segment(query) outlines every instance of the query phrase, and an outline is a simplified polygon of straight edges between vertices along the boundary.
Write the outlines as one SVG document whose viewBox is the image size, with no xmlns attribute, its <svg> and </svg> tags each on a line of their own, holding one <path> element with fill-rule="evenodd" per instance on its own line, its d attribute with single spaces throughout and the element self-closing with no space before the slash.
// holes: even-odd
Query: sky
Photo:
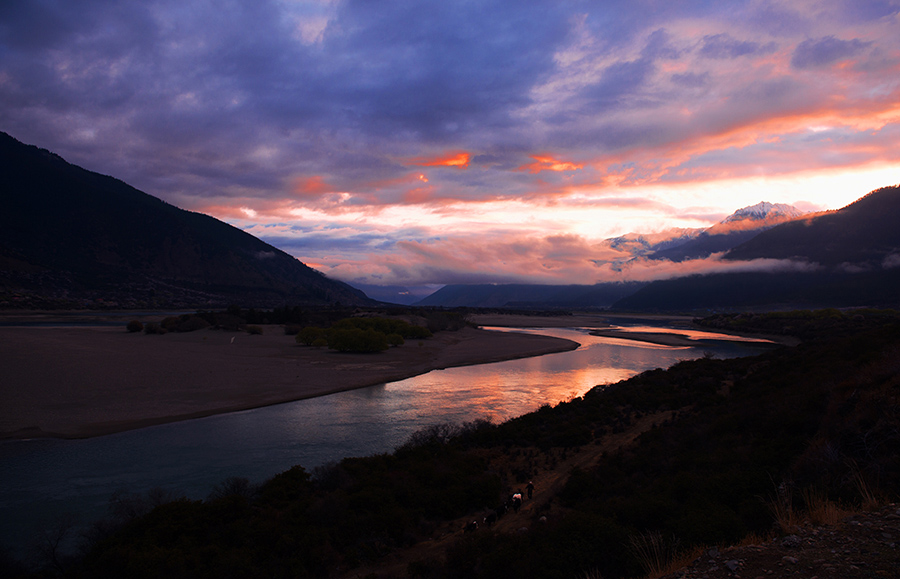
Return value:
<svg viewBox="0 0 900 579">
<path fill-rule="evenodd" d="M 673 228 L 710 227 L 737 209 L 763 201 L 792 204 L 804 211 L 839 209 L 876 188 L 900 183 L 900 0 L 603 1 L 257 0 L 3 0 L 0 4 L 0 129 L 21 141 L 54 151 L 73 164 L 115 177 L 179 207 L 208 214 L 245 230 L 335 278 L 352 283 L 433 289 L 447 283 L 594 283 L 623 278 L 599 258 L 603 240 L 631 232 L 656 233 Z M 634 268 L 630 279 L 670 276 L 678 268 Z M 709 261 L 677 267 L 708 271 L 725 265 Z"/>
</svg>

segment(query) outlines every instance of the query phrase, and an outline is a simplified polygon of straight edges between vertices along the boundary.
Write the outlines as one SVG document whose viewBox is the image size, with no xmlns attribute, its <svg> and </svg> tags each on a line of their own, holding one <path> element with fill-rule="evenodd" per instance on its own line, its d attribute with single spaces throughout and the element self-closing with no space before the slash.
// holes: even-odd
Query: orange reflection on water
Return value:
<svg viewBox="0 0 900 579">
<path fill-rule="evenodd" d="M 386 385 L 385 411 L 407 415 L 443 417 L 442 421 L 462 423 L 478 419 L 488 419 L 496 423 L 530 412 L 545 404 L 554 405 L 583 395 L 595 386 L 620 382 L 648 369 L 668 367 L 681 360 L 699 357 L 703 353 L 696 348 L 674 347 L 589 335 L 589 328 L 485 328 L 489 329 L 551 335 L 576 341 L 581 345 L 577 350 L 517 360 L 436 371 L 399 382 Z"/>
</svg>

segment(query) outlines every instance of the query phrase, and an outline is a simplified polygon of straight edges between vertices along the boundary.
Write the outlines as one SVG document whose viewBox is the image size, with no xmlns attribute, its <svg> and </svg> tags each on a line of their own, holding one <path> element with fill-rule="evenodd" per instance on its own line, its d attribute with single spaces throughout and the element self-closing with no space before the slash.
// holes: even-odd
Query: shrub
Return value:
<svg viewBox="0 0 900 579">
<path fill-rule="evenodd" d="M 313 326 L 308 326 L 301 329 L 296 335 L 295 341 L 299 344 L 304 344 L 308 346 L 316 345 L 314 343 L 319 340 L 325 340 L 326 338 L 325 330 L 321 328 Z"/>
<path fill-rule="evenodd" d="M 211 325 L 210 323 L 203 318 L 197 315 L 184 315 L 180 317 L 178 325 L 176 327 L 176 331 L 181 332 L 189 332 L 207 328 Z"/>
<path fill-rule="evenodd" d="M 263 329 L 261 326 L 253 325 L 247 325 L 245 329 L 249 334 L 254 335 L 262 335 L 263 333 Z"/>
<path fill-rule="evenodd" d="M 373 329 L 361 330 L 363 329 L 334 329 L 328 333 L 328 348 L 343 352 L 379 352 L 389 348 L 388 340 L 386 335 Z"/>
<path fill-rule="evenodd" d="M 145 334 L 151 335 L 153 334 L 162 335 L 167 333 L 167 330 L 162 326 L 154 322 L 149 322 L 144 325 L 144 330 Z"/>
<path fill-rule="evenodd" d="M 136 320 L 132 320 L 127 324 L 126 328 L 128 332 L 134 333 L 143 331 L 144 325 L 140 321 Z"/>
</svg>

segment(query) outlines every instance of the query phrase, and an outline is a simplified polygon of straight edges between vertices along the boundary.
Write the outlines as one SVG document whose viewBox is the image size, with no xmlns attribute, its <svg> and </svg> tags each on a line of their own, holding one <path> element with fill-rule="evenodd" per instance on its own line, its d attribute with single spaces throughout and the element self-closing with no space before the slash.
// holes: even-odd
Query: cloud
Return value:
<svg viewBox="0 0 900 579">
<path fill-rule="evenodd" d="M 885 257 L 882 263 L 882 269 L 890 269 L 900 267 L 900 252 L 895 252 L 890 254 Z"/>
<path fill-rule="evenodd" d="M 774 42 L 770 42 L 763 45 L 757 42 L 747 41 L 740 41 L 725 33 L 703 36 L 699 53 L 704 57 L 716 59 L 732 59 L 744 56 L 771 53 L 776 50 L 776 46 Z"/>
<path fill-rule="evenodd" d="M 521 166 L 518 170 L 523 171 L 527 171 L 531 173 L 538 173 L 544 171 L 553 171 L 557 172 L 576 171 L 583 168 L 584 164 L 578 164 L 570 162 L 558 160 L 548 155 L 531 155 L 535 162 Z"/>
<path fill-rule="evenodd" d="M 429 158 L 421 158 L 413 159 L 407 162 L 413 164 L 428 167 L 453 167 L 463 169 L 468 168 L 471 156 L 468 152 L 462 151 L 456 152 L 446 153 L 437 157 Z"/>
<path fill-rule="evenodd" d="M 765 198 L 773 183 L 790 183 L 782 201 L 829 209 L 865 193 L 864 187 L 828 198 L 814 175 L 865 174 L 900 166 L 896 144 L 900 138 L 898 6 L 893 2 L 807 3 L 608 2 L 571 4 L 541 0 L 464 3 L 412 0 L 375 4 L 361 0 L 236 0 L 225 5 L 168 0 L 124 1 L 11 0 L 0 6 L 0 128 L 21 140 L 55 151 L 71 162 L 116 177 L 179 206 L 204 211 L 254 230 L 277 222 L 311 233 L 308 258 L 344 272 L 382 269 L 439 283 L 438 272 L 459 277 L 580 281 L 596 274 L 585 251 L 582 262 L 560 234 L 577 235 L 589 247 L 605 234 L 710 224 L 709 220 Z M 414 248 L 449 248 L 448 233 L 460 254 L 481 261 L 427 268 L 414 258 Z M 738 179 L 763 189 L 736 197 L 717 193 Z M 330 220 L 351 237 L 345 240 L 320 224 Z M 499 249 L 475 251 L 495 239 Z M 379 242 L 363 239 L 377 229 Z M 492 257 L 508 260 L 494 267 Z"/>
<path fill-rule="evenodd" d="M 831 35 L 820 39 L 808 39 L 798 44 L 791 59 L 791 65 L 799 70 L 825 67 L 839 61 L 848 59 L 858 54 L 871 45 L 871 42 L 865 42 L 858 39 L 842 40 Z"/>
</svg>

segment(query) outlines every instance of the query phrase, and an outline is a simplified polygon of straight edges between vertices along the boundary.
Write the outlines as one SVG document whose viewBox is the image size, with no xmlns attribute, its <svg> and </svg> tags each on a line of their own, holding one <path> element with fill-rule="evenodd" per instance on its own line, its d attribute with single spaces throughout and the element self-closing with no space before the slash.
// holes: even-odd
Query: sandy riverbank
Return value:
<svg viewBox="0 0 900 579">
<path fill-rule="evenodd" d="M 455 332 L 442 332 L 420 343 L 414 341 L 378 354 L 345 354 L 297 345 L 279 326 L 266 326 L 262 335 L 212 330 L 162 335 L 129 334 L 121 327 L 0 327 L 0 438 L 28 438 L 42 436 L 76 438 L 96 436 L 162 423 L 291 401 L 408 378 L 436 369 L 548 354 L 577 348 L 576 342 L 551 337 L 468 328 Z"/>
</svg>

